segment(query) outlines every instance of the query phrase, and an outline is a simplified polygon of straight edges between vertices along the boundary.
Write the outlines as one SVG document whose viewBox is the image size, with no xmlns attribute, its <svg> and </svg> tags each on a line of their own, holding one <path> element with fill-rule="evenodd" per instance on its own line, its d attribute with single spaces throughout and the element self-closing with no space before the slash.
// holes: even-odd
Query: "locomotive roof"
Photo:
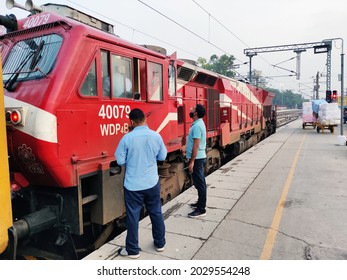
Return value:
<svg viewBox="0 0 347 280">
<path fill-rule="evenodd" d="M 164 59 L 168 57 L 164 48 L 150 45 L 141 45 L 135 44 L 121 38 L 115 34 L 113 25 L 77 10 L 66 5 L 48 3 L 36 8 L 40 10 L 33 10 L 31 16 L 18 20 L 18 24 L 19 30 L 11 34 L 7 34 L 7 36 L 16 36 L 17 32 L 25 32 L 25 31 L 40 25 L 35 26 L 32 24 L 28 24 L 29 21 L 41 23 L 43 21 L 33 20 L 33 17 L 40 17 L 41 20 L 45 14 L 47 15 L 45 24 L 58 23 L 64 23 L 71 27 L 74 26 L 80 26 L 81 28 L 85 28 L 87 36 L 103 41 L 121 46 Z M 185 59 L 177 59 L 177 66 L 183 68 L 183 74 L 181 78 L 186 81 L 194 79 L 197 80 L 197 75 L 199 74 L 204 76 L 204 84 L 213 85 L 217 79 L 227 80 L 235 84 L 242 82 L 235 79 L 200 67 L 195 64 L 195 62 Z"/>
<path fill-rule="evenodd" d="M 42 23 L 47 24 L 58 22 L 63 22 L 71 26 L 79 26 L 83 28 L 87 31 L 87 36 L 100 40 L 105 41 L 143 52 L 155 56 L 162 58 L 168 57 L 162 51 L 163 48 L 154 49 L 152 45 L 140 45 L 132 43 L 121 38 L 115 34 L 113 25 L 101 20 L 97 19 L 66 5 L 48 3 L 36 8 L 41 10 L 33 10 L 33 13 L 27 17 L 18 20 L 18 31 L 13 32 L 13 34 L 0 34 L 1 35 L 12 37 L 12 36 L 17 34 L 17 32 L 22 32 L 26 30 L 29 30 L 34 27 L 39 27 Z M 39 17 L 39 20 L 33 20 L 34 17 Z"/>
<path fill-rule="evenodd" d="M 192 80 L 195 75 L 193 75 L 194 74 L 202 73 L 208 76 L 213 77 L 217 80 L 217 79 L 221 79 L 230 81 L 232 83 L 238 83 L 242 82 L 230 77 L 220 74 L 216 72 L 211 71 L 198 66 L 196 64 L 192 64 L 195 62 L 185 59 L 179 59 L 177 65 L 178 63 L 178 66 L 191 70 L 192 76 Z M 187 80 L 185 79 L 183 78 L 183 80 Z"/>
<path fill-rule="evenodd" d="M 114 26 L 111 24 L 101 20 L 93 17 L 80 11 L 70 7 L 70 6 L 52 3 L 47 3 L 41 6 L 41 7 L 43 11 L 52 12 L 62 15 L 62 16 L 71 18 L 86 24 L 108 32 L 113 33 L 114 31 Z"/>
</svg>

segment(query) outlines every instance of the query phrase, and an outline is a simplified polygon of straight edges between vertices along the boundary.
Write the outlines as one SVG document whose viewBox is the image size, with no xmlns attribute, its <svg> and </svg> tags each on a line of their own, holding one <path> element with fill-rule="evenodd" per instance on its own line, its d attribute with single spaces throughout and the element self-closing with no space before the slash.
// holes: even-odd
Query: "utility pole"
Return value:
<svg viewBox="0 0 347 280">
<path fill-rule="evenodd" d="M 300 76 L 301 62 L 301 53 L 306 51 L 306 49 L 296 49 L 293 51 L 297 54 L 296 57 L 296 79 L 299 80 L 300 80 Z"/>
<path fill-rule="evenodd" d="M 253 52 L 247 52 L 246 54 L 249 58 L 249 83 L 252 84 L 252 57 L 257 55 L 257 53 Z"/>
<path fill-rule="evenodd" d="M 314 89 L 315 91 L 315 99 L 317 99 L 318 101 L 319 97 L 319 87 L 320 89 L 319 80 L 319 72 L 317 72 L 316 77 Z"/>
</svg>

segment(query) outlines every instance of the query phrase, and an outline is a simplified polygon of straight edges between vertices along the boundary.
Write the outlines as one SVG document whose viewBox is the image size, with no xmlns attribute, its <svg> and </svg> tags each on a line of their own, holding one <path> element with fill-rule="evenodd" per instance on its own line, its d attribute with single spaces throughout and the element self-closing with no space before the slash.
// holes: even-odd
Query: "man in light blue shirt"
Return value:
<svg viewBox="0 0 347 280">
<path fill-rule="evenodd" d="M 196 159 L 202 159 L 206 158 L 206 128 L 204 122 L 202 118 L 197 118 L 197 120 L 193 122 L 193 123 L 190 129 L 188 137 L 188 141 L 186 151 L 186 157 L 192 160 L 192 156 L 194 144 L 194 139 L 199 139 L 199 143 L 197 147 L 197 153 L 195 157 L 193 157 L 194 161 Z"/>
<path fill-rule="evenodd" d="M 129 117 L 131 124 L 134 128 L 131 132 L 123 136 L 115 152 L 115 156 L 118 164 L 126 167 L 124 183 L 124 197 L 126 209 L 127 221 L 127 226 L 126 247 L 119 249 L 118 254 L 132 258 L 137 258 L 140 256 L 138 242 L 138 227 L 141 210 L 144 204 L 150 217 L 152 224 L 152 233 L 156 250 L 160 252 L 165 250 L 165 226 L 161 209 L 160 190 L 160 185 L 157 165 L 157 161 L 162 161 L 166 160 L 167 150 L 160 135 L 147 127 L 145 115 L 141 109 L 134 109 L 130 112 Z"/>
<path fill-rule="evenodd" d="M 206 211 L 207 189 L 204 172 L 204 168 L 206 160 L 206 127 L 204 122 L 202 118 L 204 117 L 206 113 L 205 108 L 201 104 L 197 104 L 193 112 L 190 112 L 190 116 L 194 121 L 189 131 L 187 142 L 186 151 L 186 158 L 189 159 L 188 169 L 192 176 L 193 181 L 194 185 L 197 190 L 198 194 L 198 201 L 189 205 L 196 210 L 188 214 L 188 217 L 193 218 L 197 218 L 202 217 L 206 215 Z"/>
</svg>

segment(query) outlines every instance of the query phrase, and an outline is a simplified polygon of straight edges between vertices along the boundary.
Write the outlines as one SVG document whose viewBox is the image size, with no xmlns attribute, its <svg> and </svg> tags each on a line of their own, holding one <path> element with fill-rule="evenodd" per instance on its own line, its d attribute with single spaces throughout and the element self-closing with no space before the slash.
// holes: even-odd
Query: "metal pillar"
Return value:
<svg viewBox="0 0 347 280">
<path fill-rule="evenodd" d="M 319 99 L 319 87 L 320 89 L 319 80 L 319 72 L 317 72 L 316 77 L 314 89 L 315 91 L 315 99 Z"/>
<path fill-rule="evenodd" d="M 296 57 L 296 79 L 299 80 L 300 80 L 300 76 L 301 60 L 301 53 L 307 51 L 304 49 L 297 49 L 293 51 L 297 54 Z"/>
<path fill-rule="evenodd" d="M 327 68 L 326 87 L 326 90 L 331 90 L 331 48 L 327 53 L 327 58 L 326 62 Z"/>
<path fill-rule="evenodd" d="M 246 55 L 247 56 L 249 57 L 249 82 L 251 85 L 252 81 L 252 57 L 257 55 L 257 53 L 251 52 L 247 52 Z"/>
</svg>

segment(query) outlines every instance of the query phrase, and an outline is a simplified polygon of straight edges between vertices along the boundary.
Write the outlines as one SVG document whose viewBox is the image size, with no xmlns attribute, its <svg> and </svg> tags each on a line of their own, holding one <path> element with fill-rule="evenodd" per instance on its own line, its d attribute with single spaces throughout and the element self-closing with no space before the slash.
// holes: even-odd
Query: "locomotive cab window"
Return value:
<svg viewBox="0 0 347 280">
<path fill-rule="evenodd" d="M 110 87 L 111 83 L 110 78 L 110 61 L 109 56 L 110 56 L 109 52 L 105 51 L 101 51 L 101 68 L 102 74 L 101 72 L 102 82 L 102 87 L 103 97 L 106 98 L 110 98 Z"/>
<path fill-rule="evenodd" d="M 169 74 L 168 72 L 169 80 L 169 96 L 171 96 L 171 97 L 176 95 L 176 73 L 174 65 L 170 64 L 169 67 Z"/>
<path fill-rule="evenodd" d="M 148 62 L 147 67 L 147 76 L 148 96 L 148 101 L 162 101 L 163 99 L 163 80 L 162 69 L 163 69 L 162 65 L 156 63 L 150 62 Z"/>
<path fill-rule="evenodd" d="M 111 66 L 112 64 L 112 76 L 111 80 L 112 88 L 112 96 L 115 98 L 133 98 L 133 78 L 132 59 L 123 57 L 116 55 L 112 55 Z"/>
<path fill-rule="evenodd" d="M 96 96 L 98 95 L 97 90 L 96 68 L 96 59 L 94 59 L 85 78 L 81 88 L 80 90 L 80 94 L 84 96 Z"/>
<path fill-rule="evenodd" d="M 145 76 L 146 63 L 145 61 L 135 57 L 131 58 L 118 55 L 106 50 L 101 50 L 100 56 L 101 66 L 101 81 L 102 95 L 104 99 L 115 98 L 124 98 L 138 100 L 145 100 L 146 85 L 141 81 L 145 81 L 146 74 Z"/>
<path fill-rule="evenodd" d="M 4 86 L 14 85 L 17 82 L 38 79 L 45 77 L 51 72 L 55 64 L 58 53 L 62 44 L 62 37 L 56 34 L 51 34 L 45 35 L 39 37 L 31 38 L 19 41 L 14 45 L 6 61 L 3 66 L 3 76 Z"/>
</svg>

